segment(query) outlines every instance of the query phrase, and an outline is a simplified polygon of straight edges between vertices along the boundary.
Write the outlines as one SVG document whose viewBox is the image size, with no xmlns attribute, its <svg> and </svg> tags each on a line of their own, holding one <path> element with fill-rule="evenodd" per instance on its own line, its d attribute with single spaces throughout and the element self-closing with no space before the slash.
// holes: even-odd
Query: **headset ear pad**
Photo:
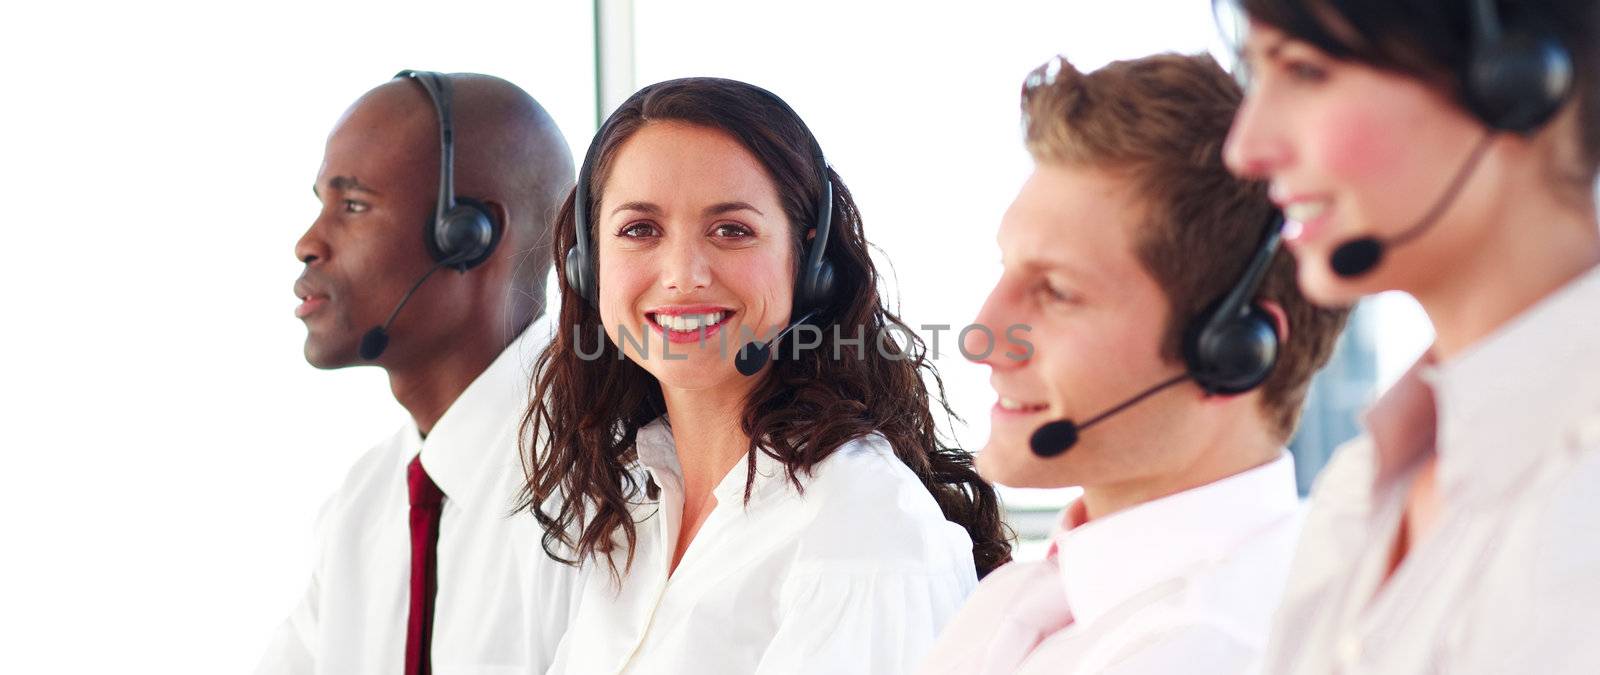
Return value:
<svg viewBox="0 0 1600 675">
<path fill-rule="evenodd" d="M 1197 383 L 1209 393 L 1229 395 L 1242 393 L 1257 387 L 1270 375 L 1278 357 L 1280 341 L 1274 317 L 1257 305 L 1251 305 L 1246 315 L 1223 322 L 1207 331 L 1208 320 L 1196 320 L 1185 340 L 1185 357 L 1190 371 Z M 1209 312 L 1200 318 L 1209 318 Z"/>
<path fill-rule="evenodd" d="M 815 269 L 806 270 L 799 281 L 799 287 L 796 296 L 798 309 L 819 308 L 827 302 L 830 297 L 834 283 L 834 270 L 830 261 L 823 257 Z"/>
<path fill-rule="evenodd" d="M 1533 26 L 1506 31 L 1502 39 L 1487 44 L 1475 46 L 1468 65 L 1464 93 L 1467 105 L 1484 123 L 1496 129 L 1526 134 L 1540 127 L 1558 111 L 1570 92 L 1574 76 L 1570 53 L 1553 35 Z"/>
<path fill-rule="evenodd" d="M 568 249 L 565 260 L 565 275 L 567 283 L 581 297 L 592 304 L 595 302 L 594 293 L 588 281 L 588 262 L 586 257 L 580 253 L 577 245 Z"/>
<path fill-rule="evenodd" d="M 439 222 L 433 224 L 430 247 L 437 261 L 453 261 L 452 266 L 463 271 L 479 265 L 488 259 L 501 238 L 501 228 L 496 227 L 486 205 L 476 200 L 458 197 L 456 206 L 445 212 Z"/>
</svg>

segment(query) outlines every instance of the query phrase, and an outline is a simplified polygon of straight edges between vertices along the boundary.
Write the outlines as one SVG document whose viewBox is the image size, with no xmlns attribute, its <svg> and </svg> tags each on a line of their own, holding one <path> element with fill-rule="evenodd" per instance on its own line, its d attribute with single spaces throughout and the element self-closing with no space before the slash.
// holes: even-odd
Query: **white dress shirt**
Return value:
<svg viewBox="0 0 1600 675">
<path fill-rule="evenodd" d="M 1567 285 L 1449 362 L 1436 365 L 1426 356 L 1379 401 L 1365 419 L 1369 435 L 1341 448 L 1319 478 L 1286 595 L 1274 629 L 1268 663 L 1272 673 L 1539 673 L 1600 673 L 1600 642 L 1593 634 L 1600 621 L 1600 272 L 1597 268 Z M 1434 457 L 1439 513 L 1431 532 L 1412 542 L 1402 562 L 1385 581 L 1407 494 L 1419 467 Z"/>
<path fill-rule="evenodd" d="M 931 495 L 880 435 L 848 442 L 802 477 L 803 496 L 786 479 L 781 464 L 760 452 L 749 502 L 745 504 L 746 462 L 741 459 L 714 489 L 716 503 L 670 577 L 668 570 L 678 536 L 684 495 L 680 467 L 670 429 L 659 419 L 641 429 L 636 439 L 640 462 L 660 487 L 659 500 L 639 505 L 634 514 L 639 525 L 632 570 L 617 583 L 604 565 L 591 560 L 577 615 L 561 647 L 551 674 L 592 675 L 626 672 L 653 675 L 897 674 L 909 672 L 976 583 L 971 540 L 961 527 L 946 520 Z"/>
<path fill-rule="evenodd" d="M 548 339 L 548 323 L 536 322 L 469 385 L 438 421 L 425 441 L 412 423 L 364 455 L 323 508 L 317 524 L 318 555 L 305 598 L 276 633 L 257 674 L 397 675 L 403 671 L 409 606 L 410 544 L 407 465 L 420 451 L 423 467 L 445 494 L 437 544 L 437 588 L 431 646 L 433 674 L 543 674 L 568 623 L 578 582 L 576 569 L 556 563 L 543 554 L 539 524 L 528 513 L 509 515 L 524 479 L 517 449 L 519 421 L 526 409 L 531 364 Z"/>
<path fill-rule="evenodd" d="M 1276 460 L 1216 482 L 1147 502 L 1086 523 L 1081 499 L 1068 507 L 1045 560 L 1010 563 L 987 577 L 940 638 L 919 672 L 925 675 L 1074 674 L 1257 673 L 1274 610 L 1284 586 L 1301 518 L 1292 460 L 1286 452 Z"/>
</svg>

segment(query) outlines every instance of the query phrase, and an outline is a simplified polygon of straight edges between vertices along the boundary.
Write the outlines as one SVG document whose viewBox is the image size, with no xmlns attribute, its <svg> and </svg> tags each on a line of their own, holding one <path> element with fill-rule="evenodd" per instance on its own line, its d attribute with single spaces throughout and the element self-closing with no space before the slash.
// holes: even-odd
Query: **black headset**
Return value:
<svg viewBox="0 0 1600 675">
<path fill-rule="evenodd" d="M 796 281 L 794 313 L 822 308 L 830 297 L 834 283 L 833 265 L 824 256 L 830 238 L 833 206 L 833 186 L 828 174 L 828 167 L 818 141 L 796 112 L 782 99 L 768 90 L 738 81 L 740 86 L 760 93 L 775 103 L 803 129 L 811 145 L 812 157 L 817 167 L 820 188 L 815 208 L 815 223 L 808 228 L 816 233 L 808 242 L 802 239 L 802 266 Z M 579 174 L 574 195 L 575 244 L 566 252 L 565 273 L 568 285 L 592 305 L 598 306 L 596 258 L 590 240 L 590 188 L 593 166 L 597 160 L 602 143 L 618 117 L 614 112 L 599 129 L 590 144 Z M 644 87 L 618 107 L 620 111 L 645 98 L 663 86 L 679 84 L 685 80 L 671 80 Z M 693 80 L 710 80 L 719 78 L 685 78 Z"/>
<path fill-rule="evenodd" d="M 1161 381 L 1079 423 L 1071 418 L 1052 421 L 1042 425 L 1031 434 L 1028 444 L 1035 455 L 1048 459 L 1067 451 L 1076 444 L 1082 432 L 1134 406 L 1158 392 L 1191 379 L 1208 394 L 1232 395 L 1246 392 L 1260 385 L 1271 373 L 1277 361 L 1281 339 L 1273 316 L 1253 300 L 1280 246 L 1283 215 L 1275 211 L 1267 222 L 1261 242 L 1240 277 L 1225 295 L 1190 321 L 1183 337 L 1184 372 Z"/>
<path fill-rule="evenodd" d="M 1275 210 L 1268 221 L 1260 243 L 1241 276 L 1228 293 L 1190 322 L 1184 336 L 1183 353 L 1189 374 L 1199 386 L 1209 393 L 1226 395 L 1243 393 L 1257 387 L 1270 375 L 1279 353 L 1280 337 L 1274 317 L 1255 302 L 1254 298 L 1280 246 L 1283 215 Z"/>
<path fill-rule="evenodd" d="M 499 243 L 503 232 L 482 200 L 455 195 L 453 176 L 454 133 L 451 114 L 452 90 L 448 77 L 436 72 L 411 70 L 402 70 L 394 79 L 408 78 L 415 79 L 427 93 L 435 109 L 440 129 L 440 168 L 438 194 L 435 211 L 425 228 L 424 236 L 429 253 L 438 264 L 464 271 L 485 262 Z"/>
<path fill-rule="evenodd" d="M 1574 69 L 1571 53 L 1549 29 L 1532 17 L 1524 16 L 1513 22 L 1501 22 L 1496 0 L 1468 0 L 1473 34 L 1466 69 L 1462 77 L 1463 97 L 1467 108 L 1490 128 L 1522 134 L 1530 133 L 1544 124 L 1559 110 L 1573 89 Z"/>
</svg>

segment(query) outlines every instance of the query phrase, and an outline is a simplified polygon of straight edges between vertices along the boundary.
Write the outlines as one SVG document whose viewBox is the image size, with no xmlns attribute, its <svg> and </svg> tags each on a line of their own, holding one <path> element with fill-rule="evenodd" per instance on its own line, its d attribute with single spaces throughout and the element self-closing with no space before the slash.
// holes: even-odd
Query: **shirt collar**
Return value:
<svg viewBox="0 0 1600 675">
<path fill-rule="evenodd" d="M 640 464 L 664 487 L 669 481 L 678 492 L 682 492 L 682 471 L 670 426 L 663 415 L 640 429 L 636 436 L 636 448 Z M 751 503 L 785 484 L 784 465 L 764 452 L 756 452 L 756 471 L 751 491 Z M 741 457 L 712 491 L 719 504 L 743 504 L 747 473 L 746 457 Z"/>
<path fill-rule="evenodd" d="M 1436 410 L 1434 392 L 1431 384 L 1436 367 L 1431 353 L 1426 353 L 1380 398 L 1364 416 L 1364 422 L 1375 446 L 1373 474 L 1375 490 L 1389 484 L 1435 446 Z"/>
<path fill-rule="evenodd" d="M 1448 362 L 1437 362 L 1431 353 L 1424 356 L 1368 414 L 1366 421 L 1376 446 L 1378 466 L 1377 487 L 1420 456 L 1437 449 L 1439 482 L 1444 499 L 1474 501 L 1497 498 L 1515 487 L 1551 451 L 1557 451 L 1574 426 L 1600 409 L 1600 387 L 1594 384 L 1600 365 L 1600 269 L 1595 268 L 1559 289 Z"/>
<path fill-rule="evenodd" d="M 429 476 L 452 501 L 467 502 L 482 496 L 513 466 L 520 472 L 520 453 L 509 452 L 501 437 L 510 429 L 515 429 L 528 403 L 533 363 L 550 339 L 551 323 L 542 316 L 526 328 L 457 398 L 439 419 L 426 439 L 422 440 L 414 422 L 408 422 L 407 435 L 420 442 L 422 463 Z"/>
<path fill-rule="evenodd" d="M 1197 566 L 1224 559 L 1246 540 L 1297 512 L 1298 502 L 1292 457 L 1285 452 L 1269 463 L 1199 487 L 1148 502 L 1084 523 L 1081 499 L 1064 511 L 1062 527 L 1054 537 L 1051 547 L 1074 621 L 1082 625 L 1094 622 L 1124 602 L 1168 580 L 1182 577 Z"/>
</svg>

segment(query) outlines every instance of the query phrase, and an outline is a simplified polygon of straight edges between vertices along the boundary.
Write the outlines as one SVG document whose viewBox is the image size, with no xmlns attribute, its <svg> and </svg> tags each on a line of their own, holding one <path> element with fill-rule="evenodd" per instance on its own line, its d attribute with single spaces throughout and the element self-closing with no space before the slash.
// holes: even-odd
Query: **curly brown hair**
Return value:
<svg viewBox="0 0 1600 675">
<path fill-rule="evenodd" d="M 687 78 L 650 85 L 625 102 L 602 128 L 588 196 L 593 213 L 620 145 L 647 123 L 670 120 L 725 131 L 761 162 L 774 182 L 799 252 L 824 186 L 818 183 L 825 170 L 834 187 L 832 231 L 824 253 L 835 271 L 832 292 L 819 311 L 841 333 L 877 336 L 890 329 L 904 336 L 906 344 L 868 339 L 863 345 L 844 339 L 832 350 L 814 349 L 773 361 L 745 400 L 740 423 L 751 442 L 746 459 L 746 500 L 755 474 L 757 451 L 783 463 L 788 481 L 802 491 L 801 477 L 849 441 L 876 433 L 882 435 L 930 492 L 947 519 L 964 527 L 972 540 L 975 566 L 980 577 L 1010 559 L 1010 545 L 994 489 L 975 473 L 970 454 L 942 442 L 931 407 L 932 399 L 953 419 L 941 379 L 920 338 L 883 304 L 858 209 L 841 179 L 814 156 L 815 141 L 805 124 L 778 98 L 750 84 L 718 78 Z M 530 510 L 545 530 L 543 543 L 548 556 L 569 564 L 604 557 L 615 576 L 630 568 L 638 533 L 628 504 L 658 495 L 657 487 L 628 469 L 636 459 L 636 433 L 665 410 L 659 382 L 639 365 L 618 355 L 618 346 L 602 338 L 598 357 L 578 338 L 601 334 L 599 312 L 567 283 L 565 252 L 576 243 L 573 195 L 569 195 L 556 218 L 554 249 L 561 296 L 557 335 L 537 360 L 530 407 L 523 419 L 522 442 L 527 482 L 520 507 Z M 626 562 L 619 569 L 614 555 L 621 546 Z M 938 392 L 931 400 L 926 376 Z M 590 242 L 598 236 L 590 223 Z M 802 256 L 794 255 L 796 273 Z"/>
</svg>

